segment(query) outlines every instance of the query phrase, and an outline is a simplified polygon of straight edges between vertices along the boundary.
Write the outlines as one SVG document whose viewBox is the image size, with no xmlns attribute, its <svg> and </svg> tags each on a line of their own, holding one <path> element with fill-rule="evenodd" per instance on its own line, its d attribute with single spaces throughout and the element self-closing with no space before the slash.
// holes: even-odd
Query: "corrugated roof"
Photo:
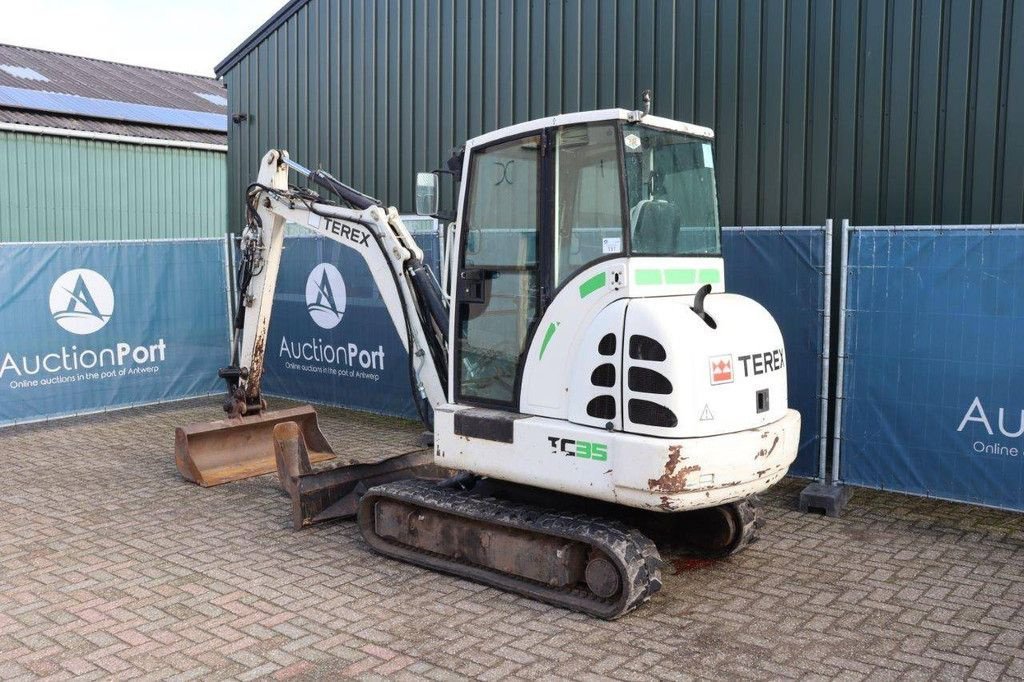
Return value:
<svg viewBox="0 0 1024 682">
<path fill-rule="evenodd" d="M 0 123 L 8 123 L 49 128 L 55 128 L 116 135 L 188 142 L 196 142 L 222 145 L 226 143 L 226 135 L 215 132 L 169 128 L 118 121 L 107 121 L 40 112 L 0 108 Z"/>
<path fill-rule="evenodd" d="M 226 107 L 217 103 L 217 97 L 226 97 L 225 86 L 216 79 L 117 63 L 29 48 L 0 44 L 0 64 L 16 68 L 0 68 L 0 87 L 53 93 L 108 101 L 110 106 L 94 107 L 98 113 L 115 112 L 120 109 L 143 110 L 138 107 L 116 107 L 114 102 L 197 113 L 180 116 L 181 123 L 173 125 L 152 125 L 175 117 L 149 121 L 126 121 L 112 115 L 83 115 L 81 111 L 66 111 L 22 106 L 16 108 L 6 105 L 0 105 L 4 121 L 25 122 L 29 119 L 43 117 L 76 130 L 147 136 L 143 131 L 150 130 L 157 139 L 168 139 L 225 143 L 225 134 L 204 132 L 199 133 L 187 122 L 192 119 L 210 121 L 211 115 L 226 116 Z M 47 98 L 47 100 L 83 101 L 75 98 Z M 15 74 L 37 73 L 42 79 Z M 21 98 L 27 102 L 33 98 Z"/>
</svg>

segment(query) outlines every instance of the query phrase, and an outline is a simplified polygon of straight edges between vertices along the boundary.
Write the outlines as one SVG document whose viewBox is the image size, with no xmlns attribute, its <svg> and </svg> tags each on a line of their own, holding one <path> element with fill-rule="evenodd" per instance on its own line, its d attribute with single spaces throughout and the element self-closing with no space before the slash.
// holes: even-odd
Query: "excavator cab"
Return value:
<svg viewBox="0 0 1024 682">
<path fill-rule="evenodd" d="M 597 263 L 621 259 L 629 255 L 683 258 L 720 257 L 720 235 L 711 140 L 702 136 L 620 120 L 605 120 L 569 123 L 469 146 L 458 225 L 460 232 L 453 262 L 454 340 L 452 355 L 454 402 L 518 411 L 526 346 L 537 332 L 539 320 L 569 279 Z M 417 182 L 424 196 L 435 196 L 429 179 Z"/>
</svg>

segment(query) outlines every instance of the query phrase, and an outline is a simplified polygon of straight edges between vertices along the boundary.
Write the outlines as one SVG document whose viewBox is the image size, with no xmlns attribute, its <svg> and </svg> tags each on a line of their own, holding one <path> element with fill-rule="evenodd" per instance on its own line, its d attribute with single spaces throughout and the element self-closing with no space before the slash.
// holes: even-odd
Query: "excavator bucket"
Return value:
<svg viewBox="0 0 1024 682">
<path fill-rule="evenodd" d="M 207 487 L 277 471 L 275 452 L 274 427 L 287 421 L 295 424 L 308 448 L 308 459 L 314 463 L 333 459 L 335 454 L 319 428 L 316 413 L 312 406 L 305 406 L 178 427 L 175 436 L 175 456 L 177 467 L 183 477 L 202 486 Z"/>
</svg>

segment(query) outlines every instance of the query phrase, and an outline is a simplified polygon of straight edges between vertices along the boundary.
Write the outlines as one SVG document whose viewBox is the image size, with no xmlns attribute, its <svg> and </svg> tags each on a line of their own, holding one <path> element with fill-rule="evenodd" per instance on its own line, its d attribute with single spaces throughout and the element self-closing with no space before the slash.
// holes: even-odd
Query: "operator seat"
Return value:
<svg viewBox="0 0 1024 682">
<path fill-rule="evenodd" d="M 638 212 L 632 237 L 632 248 L 634 252 L 648 254 L 675 254 L 678 234 L 682 219 L 681 211 L 674 202 L 657 199 L 643 200 L 637 207 Z"/>
</svg>

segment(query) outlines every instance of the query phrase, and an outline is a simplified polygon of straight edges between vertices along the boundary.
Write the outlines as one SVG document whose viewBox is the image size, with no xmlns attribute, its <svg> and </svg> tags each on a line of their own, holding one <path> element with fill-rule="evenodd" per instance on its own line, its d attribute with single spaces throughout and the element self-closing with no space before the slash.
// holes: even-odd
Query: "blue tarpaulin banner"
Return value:
<svg viewBox="0 0 1024 682">
<path fill-rule="evenodd" d="M 840 478 L 847 483 L 1024 511 L 1024 374 L 1024 258 L 1024 225 L 997 229 L 853 229 L 849 244 Z"/>
<path fill-rule="evenodd" d="M 222 390 L 216 371 L 228 361 L 228 339 L 225 248 L 224 240 L 207 240 L 14 244 L 0 244 L 0 289 L 6 293 L 0 300 L 0 425 L 209 394 Z"/>
<path fill-rule="evenodd" d="M 416 419 L 417 413 L 413 401 L 406 352 L 363 258 L 356 252 L 331 240 L 319 237 L 286 236 L 270 325 L 262 387 L 267 394 Z M 415 238 L 424 251 L 424 261 L 435 274 L 439 270 L 439 250 L 435 232 L 415 234 Z"/>
<path fill-rule="evenodd" d="M 801 436 L 798 456 L 790 470 L 791 475 L 818 476 L 820 437 L 823 332 L 825 301 L 824 257 L 825 233 L 822 227 L 798 228 L 727 229 L 722 232 L 726 290 L 747 296 L 761 303 L 774 317 L 780 326 L 785 344 L 787 359 L 789 406 L 801 413 Z"/>
</svg>

